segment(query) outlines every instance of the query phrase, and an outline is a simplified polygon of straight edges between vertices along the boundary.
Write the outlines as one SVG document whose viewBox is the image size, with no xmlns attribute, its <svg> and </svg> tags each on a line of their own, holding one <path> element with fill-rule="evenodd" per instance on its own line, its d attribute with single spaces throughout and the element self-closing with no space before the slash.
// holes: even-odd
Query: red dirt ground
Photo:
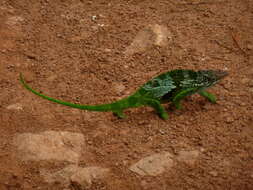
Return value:
<svg viewBox="0 0 253 190">
<path fill-rule="evenodd" d="M 159 0 L 154 1 L 142 0 L 97 0 L 93 1 L 77 0 L 32 1 L 24 0 L 1 0 L 0 5 L 0 158 L 0 189 L 62 189 L 60 184 L 51 185 L 44 183 L 38 171 L 43 164 L 33 163 L 28 164 L 19 161 L 11 155 L 15 154 L 12 144 L 13 137 L 19 133 L 29 132 L 36 133 L 48 130 L 80 132 L 85 135 L 89 157 L 84 155 L 80 163 L 101 165 L 112 169 L 114 176 L 104 182 L 94 184 L 91 189 L 136 190 L 142 189 L 157 190 L 224 190 L 228 189 L 253 190 L 253 64 L 252 60 L 253 50 L 253 0 L 191 0 L 187 1 Z M 144 107 L 126 110 L 127 118 L 120 121 L 110 113 L 89 112 L 69 108 L 46 101 L 25 90 L 18 81 L 19 72 L 23 72 L 30 85 L 53 97 L 84 104 L 95 104 L 109 102 L 126 96 L 146 81 L 160 73 L 177 68 L 200 69 L 226 69 L 230 75 L 211 89 L 218 99 L 217 104 L 211 104 L 201 97 L 194 95 L 183 102 L 184 109 L 177 111 L 168 110 L 170 118 L 166 121 L 161 120 L 153 110 Z M 193 166 L 178 164 L 174 168 L 156 177 L 141 177 L 129 171 L 128 166 L 145 156 L 155 152 L 168 151 L 174 154 L 183 149 L 188 150 L 202 150 L 197 164 Z M 167 47 L 153 47 L 143 52 L 128 56 L 123 53 L 138 33 L 149 24 L 159 24 L 167 27 L 172 35 L 172 41 Z M 18 104 L 22 105 L 22 110 L 7 109 L 8 105 Z M 96 15 L 96 19 L 91 18 Z"/>
</svg>

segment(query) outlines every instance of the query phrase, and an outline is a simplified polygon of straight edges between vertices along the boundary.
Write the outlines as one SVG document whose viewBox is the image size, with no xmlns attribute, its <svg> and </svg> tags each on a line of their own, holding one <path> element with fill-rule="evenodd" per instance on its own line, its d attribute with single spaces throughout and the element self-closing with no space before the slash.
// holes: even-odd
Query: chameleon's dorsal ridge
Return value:
<svg viewBox="0 0 253 190">
<path fill-rule="evenodd" d="M 197 93 L 209 100 L 210 102 L 215 103 L 216 99 L 215 96 L 205 91 L 205 89 L 211 87 L 227 75 L 229 74 L 225 71 L 217 70 L 202 70 L 198 71 L 188 70 L 180 70 L 178 69 L 167 72 L 161 74 L 147 82 L 139 88 L 136 92 L 131 95 L 127 97 L 109 104 L 93 105 L 83 105 L 67 102 L 50 97 L 40 93 L 29 86 L 25 81 L 21 73 L 20 76 L 20 81 L 25 88 L 35 94 L 43 98 L 56 103 L 75 108 L 80 109 L 95 111 L 110 111 L 117 115 L 118 117 L 123 118 L 125 117 L 123 110 L 129 108 L 144 106 L 149 106 L 154 108 L 162 119 L 168 119 L 168 115 L 161 103 L 172 102 L 175 106 L 178 109 L 182 107 L 180 103 L 182 99 L 183 99 L 187 96 Z"/>
</svg>

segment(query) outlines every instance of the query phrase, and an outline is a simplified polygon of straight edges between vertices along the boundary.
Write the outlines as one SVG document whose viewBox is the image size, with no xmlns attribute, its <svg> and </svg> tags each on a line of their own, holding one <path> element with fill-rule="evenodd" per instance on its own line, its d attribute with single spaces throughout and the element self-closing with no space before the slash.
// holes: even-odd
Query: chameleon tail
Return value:
<svg viewBox="0 0 253 190">
<path fill-rule="evenodd" d="M 91 105 L 84 105 L 67 102 L 61 100 L 55 99 L 51 97 L 45 95 L 31 88 L 25 81 L 21 73 L 20 74 L 20 81 L 26 89 L 39 96 L 50 101 L 67 106 L 74 108 L 86 110 L 97 111 L 110 111 L 117 112 L 130 107 L 136 107 L 130 105 L 131 101 L 129 101 L 129 97 L 125 98 L 110 104 Z"/>
</svg>

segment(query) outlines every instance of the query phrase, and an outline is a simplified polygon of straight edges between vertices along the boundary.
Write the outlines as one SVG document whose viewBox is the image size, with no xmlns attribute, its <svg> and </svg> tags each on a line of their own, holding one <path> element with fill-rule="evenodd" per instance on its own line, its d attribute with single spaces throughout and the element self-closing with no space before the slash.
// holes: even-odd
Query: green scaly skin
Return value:
<svg viewBox="0 0 253 190">
<path fill-rule="evenodd" d="M 224 78 L 227 74 L 227 72 L 218 70 L 202 70 L 198 71 L 188 70 L 171 70 L 173 71 L 166 72 L 152 79 L 143 85 L 133 94 L 127 97 L 109 104 L 91 105 L 83 105 L 71 103 L 56 99 L 50 97 L 40 93 L 29 86 L 25 81 L 21 73 L 20 76 L 20 80 L 23 85 L 26 89 L 39 96 L 50 101 L 67 106 L 79 109 L 94 111 L 99 111 L 103 112 L 110 111 L 117 115 L 120 118 L 124 118 L 125 116 L 123 112 L 125 109 L 143 106 L 149 106 L 155 109 L 159 115 L 163 119 L 167 119 L 168 115 L 164 108 L 161 104 L 163 103 L 172 102 L 178 110 L 181 108 L 181 100 L 190 95 L 197 93 L 209 100 L 211 102 L 215 104 L 216 100 L 215 96 L 204 90 L 210 87 L 217 83 L 220 79 Z"/>
</svg>

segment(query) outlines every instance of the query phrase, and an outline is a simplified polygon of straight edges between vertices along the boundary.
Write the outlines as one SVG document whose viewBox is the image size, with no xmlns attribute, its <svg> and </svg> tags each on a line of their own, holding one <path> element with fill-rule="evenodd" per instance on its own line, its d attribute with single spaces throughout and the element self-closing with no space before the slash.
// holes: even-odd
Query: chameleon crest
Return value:
<svg viewBox="0 0 253 190">
<path fill-rule="evenodd" d="M 225 71 L 217 70 L 202 70 L 198 71 L 188 70 L 172 70 L 159 75 L 146 83 L 139 88 L 136 92 L 131 95 L 127 97 L 109 104 L 91 105 L 84 105 L 67 102 L 50 97 L 38 92 L 30 87 L 25 81 L 21 73 L 20 76 L 20 80 L 24 87 L 33 93 L 47 100 L 67 106 L 71 107 L 85 110 L 98 111 L 110 111 L 117 115 L 118 117 L 123 118 L 125 117 L 123 110 L 130 108 L 138 107 L 143 106 L 149 106 L 155 109 L 161 118 L 166 119 L 169 117 L 161 103 L 172 102 L 178 110 L 181 108 L 181 100 L 190 95 L 197 93 L 206 98 L 211 102 L 214 103 L 217 101 L 214 95 L 205 90 L 218 82 L 223 78 L 229 74 Z"/>
</svg>

